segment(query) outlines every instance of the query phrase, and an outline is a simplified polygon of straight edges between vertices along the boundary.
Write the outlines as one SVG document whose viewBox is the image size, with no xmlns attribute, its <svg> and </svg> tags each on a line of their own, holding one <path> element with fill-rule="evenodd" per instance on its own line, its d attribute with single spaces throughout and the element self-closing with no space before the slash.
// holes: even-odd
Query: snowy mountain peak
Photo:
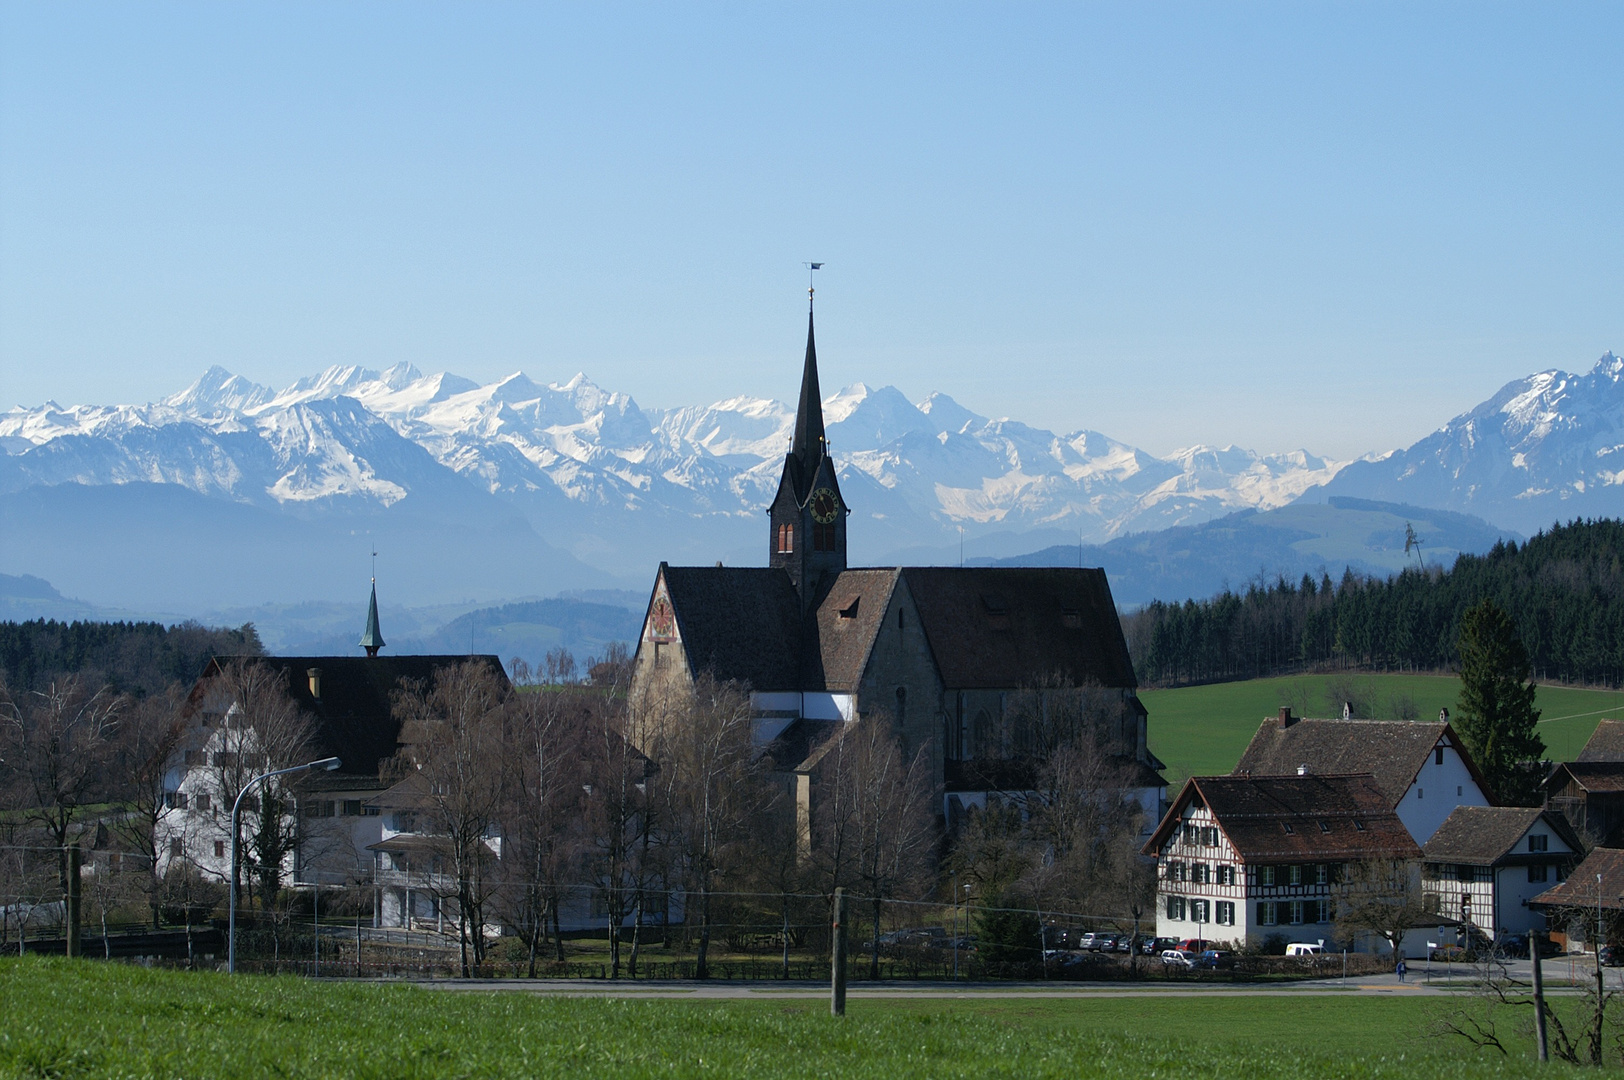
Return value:
<svg viewBox="0 0 1624 1080">
<path fill-rule="evenodd" d="M 213 365 L 183 391 L 162 399 L 160 403 L 183 412 L 198 414 L 208 414 L 218 412 L 243 412 L 268 402 L 275 394 L 270 389 L 233 374 L 219 365 Z"/>
</svg>

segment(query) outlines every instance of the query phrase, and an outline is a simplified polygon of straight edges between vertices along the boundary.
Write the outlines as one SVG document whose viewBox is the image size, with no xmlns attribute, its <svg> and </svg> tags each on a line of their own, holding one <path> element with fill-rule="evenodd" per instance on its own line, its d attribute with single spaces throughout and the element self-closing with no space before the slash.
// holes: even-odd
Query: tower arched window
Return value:
<svg viewBox="0 0 1624 1080">
<path fill-rule="evenodd" d="M 795 526 L 791 524 L 781 524 L 777 526 L 776 539 L 776 550 L 778 554 L 792 554 L 794 550 L 794 536 Z"/>
</svg>

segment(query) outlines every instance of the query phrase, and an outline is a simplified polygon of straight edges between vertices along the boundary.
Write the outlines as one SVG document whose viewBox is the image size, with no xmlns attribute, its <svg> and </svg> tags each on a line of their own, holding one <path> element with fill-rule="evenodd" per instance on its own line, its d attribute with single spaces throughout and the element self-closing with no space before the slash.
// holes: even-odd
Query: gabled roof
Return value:
<svg viewBox="0 0 1624 1080">
<path fill-rule="evenodd" d="M 300 709 L 316 718 L 314 753 L 340 757 L 340 770 L 321 779 L 325 787 L 354 786 L 340 782 L 341 777 L 377 777 L 382 764 L 397 752 L 401 722 L 393 713 L 391 697 L 405 682 L 419 681 L 428 686 L 439 669 L 470 662 L 486 665 L 507 686 L 507 675 L 495 655 L 422 655 L 382 657 L 328 656 L 272 656 L 239 658 L 255 661 L 286 673 L 288 692 Z M 232 657 L 216 657 L 209 662 L 191 696 L 189 709 L 200 701 L 203 687 Z M 320 668 L 321 699 L 312 696 L 308 671 Z"/>
<path fill-rule="evenodd" d="M 808 640 L 814 647 L 806 650 L 802 689 L 854 692 L 860 682 L 900 574 L 896 569 L 845 570 L 835 576 L 811 613 Z"/>
<path fill-rule="evenodd" d="M 1440 739 L 1447 739 L 1459 754 L 1481 790 L 1492 801 L 1495 795 L 1446 721 L 1408 721 L 1297 719 L 1284 726 L 1278 717 L 1264 720 L 1233 771 L 1233 775 L 1294 775 L 1305 763 L 1313 773 L 1336 774 L 1369 773 L 1388 798 L 1390 807 L 1399 805 Z"/>
<path fill-rule="evenodd" d="M 1075 684 L 1135 689 L 1137 683 L 1105 572 L 1097 568 L 907 568 L 901 571 L 920 618 L 944 684 L 951 689 L 1012 688 L 1055 676 Z"/>
<path fill-rule="evenodd" d="M 1582 907 L 1594 912 L 1597 907 L 1609 910 L 1624 910 L 1624 849 L 1597 847 L 1569 874 L 1567 880 L 1529 900 L 1530 907 Z"/>
<path fill-rule="evenodd" d="M 1526 849 L 1518 850 L 1522 840 L 1535 826 L 1541 825 L 1558 836 L 1573 852 L 1583 851 L 1583 846 L 1565 819 L 1559 814 L 1545 812 L 1538 808 L 1509 807 L 1457 806 L 1422 848 L 1427 861 L 1474 865 L 1492 865 L 1505 861 L 1528 861 L 1516 857 L 1531 855 Z M 1543 852 L 1537 858 L 1549 858 Z"/>
<path fill-rule="evenodd" d="M 801 660 L 801 602 L 790 577 L 783 569 L 743 567 L 675 567 L 662 563 L 660 569 L 675 614 L 685 655 L 694 675 L 710 672 L 717 680 L 744 682 L 757 691 L 799 691 Z"/>
<path fill-rule="evenodd" d="M 1191 777 L 1187 781 L 1143 850 L 1144 855 L 1157 856 L 1190 805 L 1205 805 L 1243 862 L 1278 860 L 1290 862 L 1341 861 L 1375 858 L 1418 858 L 1422 852 L 1392 809 L 1385 793 L 1369 774 L 1347 775 Z"/>
<path fill-rule="evenodd" d="M 1624 762 L 1624 721 L 1603 719 L 1597 725 L 1595 730 L 1577 757 L 1577 762 Z"/>
<path fill-rule="evenodd" d="M 763 749 L 763 754 L 771 763 L 774 771 L 789 772 L 815 764 L 811 759 L 830 742 L 831 738 L 842 726 L 842 721 L 808 719 L 802 718 L 792 722 Z"/>
<path fill-rule="evenodd" d="M 1564 777 L 1571 778 L 1572 782 L 1589 794 L 1613 794 L 1624 793 L 1624 762 L 1601 760 L 1557 763 L 1543 784 L 1549 790 L 1554 791 L 1565 785 Z"/>
</svg>

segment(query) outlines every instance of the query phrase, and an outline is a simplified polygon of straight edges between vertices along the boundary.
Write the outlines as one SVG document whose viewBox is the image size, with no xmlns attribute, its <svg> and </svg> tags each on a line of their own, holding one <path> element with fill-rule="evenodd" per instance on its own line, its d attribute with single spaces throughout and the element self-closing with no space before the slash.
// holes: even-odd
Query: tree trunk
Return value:
<svg viewBox="0 0 1624 1080">
<path fill-rule="evenodd" d="M 633 933 L 629 963 L 629 976 L 635 980 L 637 973 L 640 949 L 640 933 L 643 915 L 643 899 L 642 892 L 640 889 L 635 907 Z"/>
<path fill-rule="evenodd" d="M 553 937 L 556 948 L 556 959 L 561 964 L 565 961 L 565 956 L 564 944 L 561 932 L 560 911 L 559 899 L 555 896 L 550 903 L 553 921 Z"/>
<path fill-rule="evenodd" d="M 882 901 L 877 895 L 873 901 L 873 930 L 871 944 L 870 977 L 871 981 L 878 981 L 880 977 L 880 968 L 878 946 L 878 941 L 880 934 L 880 926 Z"/>
<path fill-rule="evenodd" d="M 710 924 L 708 907 L 709 895 L 707 891 L 701 894 L 700 929 L 700 937 L 696 957 L 695 978 L 700 979 L 709 979 L 708 960 L 708 948 L 710 940 Z"/>
</svg>

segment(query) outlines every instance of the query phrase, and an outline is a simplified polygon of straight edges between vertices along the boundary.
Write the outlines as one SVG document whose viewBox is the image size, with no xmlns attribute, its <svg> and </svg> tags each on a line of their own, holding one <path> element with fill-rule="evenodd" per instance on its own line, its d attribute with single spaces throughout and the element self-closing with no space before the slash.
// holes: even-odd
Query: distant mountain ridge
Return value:
<svg viewBox="0 0 1624 1080">
<path fill-rule="evenodd" d="M 789 405 L 742 396 L 704 406 L 645 411 L 629 394 L 599 387 L 584 376 L 544 384 L 519 372 L 487 384 L 400 364 L 383 371 L 340 365 L 276 391 L 215 366 L 184 390 L 148 405 L 43 405 L 0 413 L 0 570 L 42 575 L 75 594 L 118 606 L 192 610 L 348 596 L 376 545 L 391 598 L 409 605 L 490 602 L 584 588 L 641 588 L 657 562 L 759 564 L 765 557 L 762 512 L 772 495 L 794 417 Z M 1407 450 L 1347 463 L 1298 452 L 1266 455 L 1238 448 L 1197 446 L 1159 457 L 1085 427 L 1063 435 L 1004 418 L 988 418 L 937 392 L 915 402 L 893 387 L 848 386 L 824 401 L 829 439 L 852 511 L 852 556 L 855 563 L 955 562 L 961 540 L 968 555 L 1006 556 L 1057 542 L 1107 545 L 1127 537 L 1344 496 L 1474 514 L 1505 529 L 1560 513 L 1624 513 L 1623 363 L 1608 354 L 1587 377 L 1548 372 L 1521 380 Z"/>
</svg>

